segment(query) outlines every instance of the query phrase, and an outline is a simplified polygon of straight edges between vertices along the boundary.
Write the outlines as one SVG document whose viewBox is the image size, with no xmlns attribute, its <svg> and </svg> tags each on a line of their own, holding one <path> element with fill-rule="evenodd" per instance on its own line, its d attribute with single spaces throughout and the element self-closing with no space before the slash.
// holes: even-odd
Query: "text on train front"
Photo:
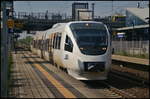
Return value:
<svg viewBox="0 0 150 99">
<path fill-rule="evenodd" d="M 105 53 L 107 49 L 108 43 L 108 36 L 106 28 L 104 25 L 105 24 L 95 23 L 74 23 L 70 25 L 70 27 L 72 31 L 78 45 L 80 50 L 83 54 L 90 55 L 101 55 Z"/>
</svg>

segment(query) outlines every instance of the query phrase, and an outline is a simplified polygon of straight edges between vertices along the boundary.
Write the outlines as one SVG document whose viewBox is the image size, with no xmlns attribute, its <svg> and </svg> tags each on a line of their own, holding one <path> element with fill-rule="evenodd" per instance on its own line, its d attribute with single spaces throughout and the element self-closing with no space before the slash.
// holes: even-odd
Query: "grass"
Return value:
<svg viewBox="0 0 150 99">
<path fill-rule="evenodd" d="M 126 56 L 139 58 L 148 59 L 149 59 L 149 54 L 137 54 L 133 55 L 128 53 L 124 51 L 120 52 L 117 52 L 114 54 L 119 55 Z"/>
</svg>

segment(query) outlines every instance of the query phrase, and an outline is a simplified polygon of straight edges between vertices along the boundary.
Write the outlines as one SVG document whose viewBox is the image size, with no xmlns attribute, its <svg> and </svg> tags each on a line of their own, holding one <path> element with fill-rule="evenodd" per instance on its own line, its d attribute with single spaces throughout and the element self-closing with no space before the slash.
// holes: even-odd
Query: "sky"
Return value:
<svg viewBox="0 0 150 99">
<path fill-rule="evenodd" d="M 149 2 L 148 0 L 146 1 L 14 1 L 14 9 L 16 13 L 19 12 L 46 12 L 47 9 L 49 11 L 47 12 L 54 13 L 65 13 L 69 16 L 73 15 L 72 14 L 72 3 L 77 2 L 88 2 L 89 4 L 89 8 L 91 11 L 91 4 L 94 3 L 95 3 L 95 16 L 108 16 L 116 12 L 124 12 L 126 8 L 133 7 L 137 7 L 137 3 L 140 2 L 141 6 L 146 7 L 148 6 Z M 112 8 L 112 4 L 113 6 L 113 11 Z"/>
</svg>

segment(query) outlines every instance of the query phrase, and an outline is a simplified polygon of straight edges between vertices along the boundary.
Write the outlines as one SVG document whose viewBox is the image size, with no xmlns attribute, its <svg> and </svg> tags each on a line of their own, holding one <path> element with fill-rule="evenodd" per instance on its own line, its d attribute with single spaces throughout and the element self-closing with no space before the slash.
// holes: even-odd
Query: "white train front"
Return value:
<svg viewBox="0 0 150 99">
<path fill-rule="evenodd" d="M 104 24 L 100 22 L 88 21 L 74 21 L 72 22 L 55 24 L 52 28 L 45 31 L 38 31 L 38 32 L 35 36 L 31 46 L 31 50 L 35 53 L 39 55 L 41 57 L 51 62 L 58 67 L 66 71 L 70 75 L 77 79 L 82 80 L 103 80 L 107 79 L 107 75 L 110 69 L 111 63 L 111 45 L 110 34 L 107 28 Z"/>
</svg>

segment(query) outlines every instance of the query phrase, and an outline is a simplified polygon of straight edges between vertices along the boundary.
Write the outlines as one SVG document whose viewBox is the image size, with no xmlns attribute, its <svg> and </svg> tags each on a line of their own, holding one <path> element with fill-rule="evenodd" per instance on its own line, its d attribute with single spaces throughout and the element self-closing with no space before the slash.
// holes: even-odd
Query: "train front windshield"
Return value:
<svg viewBox="0 0 150 99">
<path fill-rule="evenodd" d="M 86 55 L 100 55 L 105 53 L 107 49 L 108 43 L 108 36 L 107 31 L 104 25 L 99 23 L 72 23 L 70 26 L 71 29 L 78 45 L 81 52 Z"/>
</svg>

